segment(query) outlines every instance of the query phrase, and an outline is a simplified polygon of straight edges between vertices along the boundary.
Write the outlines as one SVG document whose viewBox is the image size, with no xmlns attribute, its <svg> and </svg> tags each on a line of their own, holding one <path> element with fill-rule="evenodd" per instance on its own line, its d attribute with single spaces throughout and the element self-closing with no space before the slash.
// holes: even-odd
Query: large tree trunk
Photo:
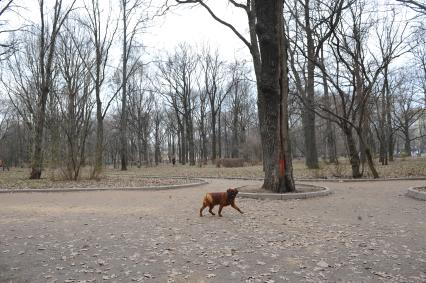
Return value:
<svg viewBox="0 0 426 283">
<path fill-rule="evenodd" d="M 281 62 L 281 66 L 280 83 L 281 87 L 279 129 L 280 148 L 279 163 L 279 177 L 280 175 L 279 186 L 281 192 L 292 192 L 296 190 L 293 175 L 291 144 L 289 124 L 288 102 L 289 90 L 289 80 L 288 76 L 289 72 L 288 63 L 288 54 L 289 42 L 287 41 L 286 32 L 282 23 L 280 34 L 282 34 L 281 43 L 281 49 L 280 54 L 282 55 Z M 284 18 L 280 18 L 284 23 Z"/>
<path fill-rule="evenodd" d="M 288 131 L 287 92 L 288 90 L 286 61 L 284 57 L 286 53 L 286 48 L 284 47 L 283 16 L 283 2 L 279 0 L 274 0 L 264 1 L 256 0 L 256 7 L 257 23 L 256 30 L 258 35 L 261 58 L 261 70 L 260 74 L 258 99 L 259 113 L 262 113 L 263 119 L 260 115 L 260 120 L 262 141 L 269 141 L 263 144 L 264 148 L 264 155 L 265 177 L 263 187 L 268 190 L 276 192 L 287 192 L 295 190 L 294 183 L 292 176 L 291 155 L 289 154 L 288 139 Z"/>
</svg>

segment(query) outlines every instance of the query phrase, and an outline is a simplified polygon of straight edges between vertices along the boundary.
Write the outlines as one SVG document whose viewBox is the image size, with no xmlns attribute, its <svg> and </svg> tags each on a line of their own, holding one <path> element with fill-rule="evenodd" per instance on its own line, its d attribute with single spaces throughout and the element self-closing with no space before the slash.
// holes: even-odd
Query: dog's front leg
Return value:
<svg viewBox="0 0 426 283">
<path fill-rule="evenodd" d="M 224 206 L 222 205 L 220 205 L 218 213 L 219 217 L 222 217 L 221 212 Z"/>
<path fill-rule="evenodd" d="M 232 201 L 231 206 L 242 214 L 244 213 L 238 208 L 234 202 L 233 203 Z"/>
</svg>

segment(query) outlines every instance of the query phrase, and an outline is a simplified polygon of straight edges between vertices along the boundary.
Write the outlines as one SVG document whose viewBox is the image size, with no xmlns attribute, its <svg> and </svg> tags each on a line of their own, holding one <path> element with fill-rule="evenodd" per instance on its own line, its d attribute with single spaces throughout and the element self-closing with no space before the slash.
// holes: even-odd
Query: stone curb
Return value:
<svg viewBox="0 0 426 283">
<path fill-rule="evenodd" d="M 408 177 L 406 178 L 388 178 L 368 179 L 318 179 L 295 179 L 296 181 L 311 182 L 336 182 L 340 183 L 353 182 L 375 182 L 396 181 L 411 181 L 426 180 L 426 177 Z"/>
<path fill-rule="evenodd" d="M 412 187 L 410 188 L 409 188 L 406 194 L 406 196 L 419 200 L 421 200 L 426 201 L 426 192 L 422 192 L 415 189 L 420 188 L 424 188 L 422 187 Z"/>
<path fill-rule="evenodd" d="M 347 182 L 369 182 L 400 181 L 409 181 L 426 180 L 426 176 L 422 177 L 390 178 L 366 179 L 367 178 L 359 179 L 333 179 L 315 178 L 317 179 L 301 178 L 302 179 L 295 178 L 295 181 L 304 182 L 338 182 L 342 183 Z M 170 178 L 187 178 L 210 179 L 214 179 L 237 180 L 259 181 L 263 181 L 263 178 L 251 177 L 227 177 L 205 176 L 188 177 L 180 176 L 170 176 Z M 161 176 L 152 176 L 148 175 L 143 177 L 156 178 L 161 178 Z"/>
<path fill-rule="evenodd" d="M 215 179 L 234 180 L 239 180 L 258 181 L 263 181 L 263 178 L 247 177 L 229 177 L 211 176 L 169 176 L 169 178 L 179 178 L 183 179 L 188 178 L 193 179 L 191 178 L 200 179 Z M 162 176 L 150 175 L 146 175 L 142 177 L 155 178 L 162 178 Z"/>
<path fill-rule="evenodd" d="M 0 190 L 0 193 L 33 193 L 44 192 L 42 193 L 51 192 L 77 192 L 100 191 L 151 191 L 168 190 L 195 187 L 204 185 L 209 183 L 203 180 L 195 179 L 191 179 L 199 182 L 193 183 L 174 185 L 155 186 L 137 187 L 120 187 L 116 188 L 112 187 L 111 188 L 107 187 L 101 188 L 75 188 L 53 189 L 33 189 L 13 190 L 7 189 L 9 190 Z"/>
<path fill-rule="evenodd" d="M 320 186 L 311 186 L 312 187 L 321 188 L 321 190 L 317 191 L 308 192 L 294 193 L 281 194 L 273 193 L 250 193 L 240 192 L 237 197 L 246 198 L 258 199 L 279 200 L 303 199 L 311 198 L 320 197 L 329 195 L 333 193 L 329 188 Z M 302 184 L 300 184 L 304 186 L 308 186 L 310 185 Z"/>
</svg>

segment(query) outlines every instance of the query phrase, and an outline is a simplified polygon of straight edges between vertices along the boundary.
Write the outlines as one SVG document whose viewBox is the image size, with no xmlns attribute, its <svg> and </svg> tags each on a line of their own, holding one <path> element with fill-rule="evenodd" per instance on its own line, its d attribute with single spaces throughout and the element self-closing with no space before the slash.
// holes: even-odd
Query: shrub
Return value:
<svg viewBox="0 0 426 283">
<path fill-rule="evenodd" d="M 216 166 L 218 167 L 222 166 L 226 168 L 243 167 L 244 165 L 244 159 L 240 158 L 224 158 L 218 161 L 219 165 Z"/>
</svg>

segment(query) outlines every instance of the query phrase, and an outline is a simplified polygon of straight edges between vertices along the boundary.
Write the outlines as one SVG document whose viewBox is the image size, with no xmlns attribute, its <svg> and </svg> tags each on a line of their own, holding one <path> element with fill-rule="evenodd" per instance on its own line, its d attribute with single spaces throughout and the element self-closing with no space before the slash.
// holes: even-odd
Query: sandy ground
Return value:
<svg viewBox="0 0 426 283">
<path fill-rule="evenodd" d="M 334 190 L 334 195 L 316 199 L 281 201 L 237 199 L 237 204 L 246 213 L 242 215 L 230 207 L 224 209 L 222 218 L 207 215 L 201 219 L 197 214 L 206 191 L 221 191 L 229 187 L 256 183 L 251 181 L 223 180 L 207 180 L 212 183 L 201 187 L 153 192 L 113 192 L 32 193 L 0 194 L 0 282 L 252 282 L 426 282 L 426 203 L 403 196 L 409 186 L 424 185 L 425 181 L 405 181 L 358 183 L 320 183 Z"/>
</svg>

